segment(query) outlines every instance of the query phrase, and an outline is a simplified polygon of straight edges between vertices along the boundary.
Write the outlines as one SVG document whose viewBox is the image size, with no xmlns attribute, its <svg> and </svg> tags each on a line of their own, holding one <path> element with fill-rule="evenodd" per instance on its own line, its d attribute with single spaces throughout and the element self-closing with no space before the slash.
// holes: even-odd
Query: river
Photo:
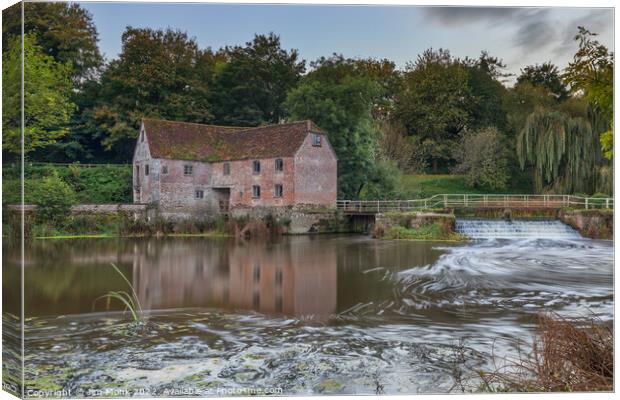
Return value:
<svg viewBox="0 0 620 400">
<path fill-rule="evenodd" d="M 150 396 L 273 393 L 290 394 L 355 393 L 359 394 L 440 393 L 457 390 L 455 377 L 492 367 L 493 358 L 516 354 L 518 345 L 526 349 L 534 333 L 539 312 L 552 312 L 568 316 L 596 316 L 604 321 L 613 321 L 613 242 L 567 237 L 548 239 L 526 235 L 516 238 L 489 238 L 460 243 L 374 240 L 363 236 L 328 235 L 284 237 L 273 242 L 241 241 L 223 238 L 105 239 L 36 240 L 27 246 L 25 267 L 26 371 L 27 387 L 34 390 L 64 390 L 64 396 L 145 395 Z M 116 263 L 132 283 L 148 321 L 136 325 L 118 303 L 95 299 L 111 290 L 131 290 L 109 264 Z M 19 292 L 9 284 L 19 277 L 19 251 L 5 242 L 3 274 L 5 322 L 9 320 L 7 302 L 19 302 Z"/>
</svg>

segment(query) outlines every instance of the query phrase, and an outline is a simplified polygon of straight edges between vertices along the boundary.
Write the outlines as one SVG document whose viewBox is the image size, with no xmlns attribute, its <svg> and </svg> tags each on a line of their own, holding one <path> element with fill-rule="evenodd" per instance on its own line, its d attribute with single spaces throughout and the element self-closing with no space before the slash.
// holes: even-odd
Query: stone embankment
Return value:
<svg viewBox="0 0 620 400">
<path fill-rule="evenodd" d="M 561 210 L 559 214 L 559 219 L 570 226 L 579 231 L 582 236 L 595 239 L 613 239 L 613 220 L 614 218 L 612 210 Z"/>
</svg>

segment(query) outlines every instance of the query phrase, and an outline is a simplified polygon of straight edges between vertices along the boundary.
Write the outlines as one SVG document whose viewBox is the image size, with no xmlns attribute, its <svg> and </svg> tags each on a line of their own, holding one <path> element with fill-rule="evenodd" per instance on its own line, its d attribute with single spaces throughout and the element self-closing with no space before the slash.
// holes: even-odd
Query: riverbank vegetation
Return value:
<svg viewBox="0 0 620 400">
<path fill-rule="evenodd" d="M 530 354 L 513 359 L 508 359 L 493 371 L 477 371 L 475 380 L 477 387 L 473 391 L 494 392 L 574 392 L 613 391 L 613 333 L 611 327 L 598 320 L 569 319 L 554 315 L 541 315 L 539 319 L 538 332 L 534 340 Z"/>
<path fill-rule="evenodd" d="M 438 241 L 457 241 L 464 240 L 465 238 L 452 230 L 446 228 L 445 224 L 437 222 L 431 223 L 423 224 L 415 228 L 409 228 L 398 225 L 391 226 L 385 229 L 381 237 L 385 239 L 396 240 L 415 240 Z"/>
<path fill-rule="evenodd" d="M 26 211 L 24 229 L 26 238 L 68 238 L 91 237 L 167 236 L 178 235 L 201 235 L 216 236 L 235 235 L 235 227 L 244 222 L 235 220 L 229 221 L 223 218 L 211 219 L 194 218 L 190 219 L 173 221 L 157 217 L 149 219 L 143 218 L 135 219 L 131 213 L 124 212 L 110 213 L 69 213 L 49 218 L 38 211 Z M 5 220 L 3 234 L 8 237 L 18 237 L 21 233 L 19 212 L 14 211 L 5 211 L 3 216 Z"/>
<path fill-rule="evenodd" d="M 376 238 L 392 240 L 405 240 L 454 241 L 465 240 L 465 237 L 455 232 L 455 216 L 451 213 L 438 213 L 436 209 L 428 212 L 389 212 L 378 216 L 372 231 L 372 236 Z"/>
<path fill-rule="evenodd" d="M 54 205 L 53 209 L 42 207 L 32 211 L 27 211 L 24 225 L 26 237 L 31 238 L 54 239 L 89 237 L 132 237 L 195 236 L 226 236 L 246 239 L 260 237 L 264 238 L 282 235 L 288 233 L 290 220 L 286 218 L 280 218 L 269 215 L 263 218 L 233 217 L 228 218 L 221 216 L 214 218 L 190 218 L 173 220 L 156 216 L 149 218 L 142 216 L 136 219 L 131 212 L 97 213 L 72 213 L 68 211 L 62 214 L 56 213 L 58 205 Z M 4 215 L 3 234 L 8 237 L 18 237 L 21 233 L 21 218 L 18 211 L 5 211 Z M 335 219 L 332 225 L 324 227 L 325 232 L 341 231 L 347 228 Z"/>
<path fill-rule="evenodd" d="M 127 27 L 121 38 L 123 47 L 118 57 L 105 61 L 97 45 L 98 32 L 91 15 L 77 3 L 30 3 L 26 5 L 25 44 L 26 64 L 38 67 L 24 71 L 32 89 L 49 97 L 26 92 L 26 120 L 34 121 L 25 132 L 27 161 L 130 164 L 141 118 L 147 117 L 221 125 L 254 126 L 310 118 L 328 134 L 339 160 L 338 197 L 345 199 L 379 199 L 424 197 L 439 190 L 415 177 L 424 174 L 459 174 L 445 182 L 445 192 L 474 193 L 612 193 L 613 54 L 596 40 L 596 34 L 575 25 L 574 58 L 565 69 L 548 63 L 525 66 L 517 76 L 509 76 L 502 60 L 484 51 L 477 57 L 456 58 L 448 49 L 428 49 L 401 68 L 389 59 L 351 58 L 336 54 L 306 63 L 296 49 L 285 49 L 276 33 L 258 34 L 246 43 L 217 49 L 199 47 L 197 40 L 181 30 Z M 79 202 L 131 202 L 131 170 L 126 166 L 92 170 L 79 167 L 79 175 L 69 167 L 58 174 L 73 189 Z M 3 150 L 6 162 L 18 160 L 19 84 L 5 87 L 3 114 Z M 16 46 L 21 34 L 19 5 L 5 10 L 3 80 L 10 83 L 21 62 Z M 17 190 L 5 190 L 4 204 L 16 199 Z"/>
</svg>

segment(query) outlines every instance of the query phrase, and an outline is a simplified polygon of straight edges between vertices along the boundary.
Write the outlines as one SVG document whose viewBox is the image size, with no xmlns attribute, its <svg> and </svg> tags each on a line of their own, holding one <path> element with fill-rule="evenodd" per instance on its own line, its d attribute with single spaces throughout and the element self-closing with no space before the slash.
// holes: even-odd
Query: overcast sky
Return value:
<svg viewBox="0 0 620 400">
<path fill-rule="evenodd" d="M 91 12 L 99 33 L 101 49 L 107 59 L 116 58 L 121 49 L 121 36 L 126 26 L 181 29 L 196 39 L 200 46 L 216 49 L 226 45 L 242 44 L 252 39 L 255 33 L 267 33 L 272 31 L 280 35 L 283 46 L 288 49 L 296 48 L 305 60 L 310 61 L 336 52 L 348 57 L 364 57 L 387 58 L 402 67 L 427 48 L 447 48 L 457 57 L 477 57 L 483 49 L 502 59 L 508 66 L 508 72 L 517 73 L 526 65 L 550 61 L 562 68 L 569 62 L 577 47 L 573 39 L 580 25 L 600 34 L 599 41 L 613 50 L 613 10 L 608 8 L 488 8 L 389 6 L 247 5 L 125 3 L 80 3 Z"/>
</svg>

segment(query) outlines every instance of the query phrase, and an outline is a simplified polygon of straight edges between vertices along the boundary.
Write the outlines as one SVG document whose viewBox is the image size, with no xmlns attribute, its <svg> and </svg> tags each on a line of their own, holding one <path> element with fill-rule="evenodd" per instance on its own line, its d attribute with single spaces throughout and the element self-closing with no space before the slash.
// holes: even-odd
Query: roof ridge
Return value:
<svg viewBox="0 0 620 400">
<path fill-rule="evenodd" d="M 309 131 L 311 124 L 319 129 L 314 122 L 310 119 L 306 119 L 283 123 L 271 124 L 253 127 L 241 126 L 230 126 L 190 122 L 170 120 L 161 118 L 142 117 L 142 121 L 147 120 L 164 122 L 168 122 L 178 124 L 183 124 L 204 126 L 218 128 L 231 129 L 235 129 L 239 132 L 243 132 L 251 130 L 259 129 L 263 129 L 268 127 L 283 126 L 301 124 L 306 124 Z"/>
<path fill-rule="evenodd" d="M 249 129 L 255 128 L 256 127 L 236 126 L 229 126 L 221 125 L 207 124 L 191 122 L 179 121 L 157 118 L 143 117 L 142 120 L 160 121 L 165 122 L 194 125 L 205 126 L 217 128 L 224 128 L 244 130 Z"/>
<path fill-rule="evenodd" d="M 306 120 L 301 120 L 290 122 L 284 123 L 280 123 L 265 125 L 254 127 L 250 127 L 238 130 L 237 133 L 245 132 L 251 130 L 268 128 L 269 127 L 277 127 L 290 125 L 303 124 L 307 124 L 309 122 L 316 126 L 310 119 L 304 119 Z"/>
</svg>

